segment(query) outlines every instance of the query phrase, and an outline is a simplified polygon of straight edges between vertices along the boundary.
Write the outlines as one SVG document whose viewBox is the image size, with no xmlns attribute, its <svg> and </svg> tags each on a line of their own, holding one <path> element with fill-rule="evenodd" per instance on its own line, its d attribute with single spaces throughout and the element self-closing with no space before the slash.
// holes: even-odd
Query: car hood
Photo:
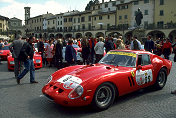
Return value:
<svg viewBox="0 0 176 118">
<path fill-rule="evenodd" d="M 97 65 L 91 65 L 93 66 L 87 65 L 89 66 L 83 66 L 79 68 L 74 69 L 73 71 L 69 72 L 68 73 L 63 75 L 64 76 L 58 76 L 61 74 L 58 74 L 63 72 L 61 71 L 60 73 L 59 71 L 54 74 L 55 81 L 66 84 L 66 83 L 70 84 L 72 83 L 76 83 L 76 85 L 78 85 L 82 83 L 90 80 L 99 78 L 104 77 L 110 77 L 119 73 L 126 72 L 128 72 L 126 71 L 130 69 L 127 67 L 117 67 L 105 65 L 99 64 L 95 64 Z M 69 69 L 68 67 L 67 69 Z"/>
</svg>

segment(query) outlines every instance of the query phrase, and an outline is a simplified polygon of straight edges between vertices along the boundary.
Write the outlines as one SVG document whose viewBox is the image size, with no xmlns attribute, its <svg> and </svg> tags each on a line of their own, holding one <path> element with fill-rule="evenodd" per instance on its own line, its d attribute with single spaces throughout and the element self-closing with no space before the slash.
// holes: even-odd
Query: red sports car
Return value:
<svg viewBox="0 0 176 118">
<path fill-rule="evenodd" d="M 108 108 L 114 101 L 116 96 L 121 96 L 132 92 L 137 90 L 151 86 L 156 89 L 162 89 L 165 85 L 172 66 L 172 62 L 149 52 L 142 51 L 122 50 L 112 50 L 107 53 L 97 64 L 89 65 L 82 65 L 72 66 L 59 70 L 51 75 L 48 79 L 48 83 L 44 86 L 42 90 L 43 94 L 57 103 L 64 106 L 82 106 L 91 104 L 95 109 L 99 110 L 103 110 Z"/>
<path fill-rule="evenodd" d="M 2 60 L 7 60 L 7 58 L 10 54 L 9 45 L 4 45 L 0 51 L 0 56 Z"/>
<path fill-rule="evenodd" d="M 33 58 L 35 69 L 43 68 L 42 67 L 42 58 L 40 54 L 36 53 L 34 55 L 34 60 Z M 10 55 L 7 57 L 8 69 L 10 70 L 14 70 L 14 57 L 13 59 L 12 55 Z"/>
</svg>

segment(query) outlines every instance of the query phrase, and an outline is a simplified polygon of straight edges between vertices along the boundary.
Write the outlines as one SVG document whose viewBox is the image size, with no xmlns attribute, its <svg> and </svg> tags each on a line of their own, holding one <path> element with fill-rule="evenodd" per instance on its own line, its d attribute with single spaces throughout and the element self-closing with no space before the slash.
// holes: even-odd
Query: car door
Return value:
<svg viewBox="0 0 176 118">
<path fill-rule="evenodd" d="M 148 54 L 140 54 L 139 53 L 137 62 L 136 75 L 136 82 L 138 86 L 138 87 L 142 88 L 150 85 L 151 83 L 152 85 L 153 77 L 153 73 L 152 68 L 153 70 L 153 65 L 151 64 L 150 55 Z"/>
</svg>

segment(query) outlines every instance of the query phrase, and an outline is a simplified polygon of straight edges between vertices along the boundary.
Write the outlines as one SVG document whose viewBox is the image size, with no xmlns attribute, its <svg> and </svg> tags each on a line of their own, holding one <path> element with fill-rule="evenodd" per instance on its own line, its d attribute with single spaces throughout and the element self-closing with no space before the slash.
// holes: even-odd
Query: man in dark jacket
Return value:
<svg viewBox="0 0 176 118">
<path fill-rule="evenodd" d="M 109 51 L 114 49 L 114 45 L 112 40 L 110 38 L 106 38 L 106 41 L 104 46 L 107 54 L 108 50 Z"/>
<path fill-rule="evenodd" d="M 18 35 L 16 40 L 12 41 L 14 42 L 9 46 L 9 48 L 12 54 L 12 56 L 14 59 L 14 71 L 15 77 L 16 79 L 19 74 L 19 67 L 21 71 L 22 69 L 22 63 L 19 59 L 18 57 L 20 53 L 22 46 L 23 48 L 24 40 L 22 40 L 22 36 L 20 35 Z"/>
<path fill-rule="evenodd" d="M 20 84 L 20 80 L 28 73 L 29 70 L 30 72 L 30 81 L 31 85 L 33 83 L 37 83 L 39 82 L 35 81 L 35 70 L 34 66 L 33 59 L 34 52 L 32 42 L 33 44 L 33 40 L 35 40 L 35 37 L 31 36 L 28 41 L 28 42 L 25 43 L 20 53 L 24 55 L 21 57 L 25 57 L 23 58 L 24 64 L 24 66 L 25 68 L 22 73 L 18 75 L 17 80 L 17 84 Z M 22 52 L 24 53 L 21 53 Z"/>
<path fill-rule="evenodd" d="M 67 47 L 66 45 L 65 55 L 65 59 L 69 65 L 74 65 L 76 63 L 77 59 L 76 54 L 76 50 L 73 48 L 72 43 L 73 45 L 73 40 L 69 40 L 68 43 Z"/>
<path fill-rule="evenodd" d="M 151 39 L 151 38 L 150 34 L 147 39 L 147 40 L 144 45 L 144 49 L 147 51 L 152 52 L 152 51 L 154 48 L 154 43 Z"/>
<path fill-rule="evenodd" d="M 56 61 L 57 67 L 58 69 L 62 68 L 62 61 L 63 57 L 62 52 L 63 46 L 61 40 L 62 39 L 58 39 L 56 44 L 55 51 Z"/>
</svg>

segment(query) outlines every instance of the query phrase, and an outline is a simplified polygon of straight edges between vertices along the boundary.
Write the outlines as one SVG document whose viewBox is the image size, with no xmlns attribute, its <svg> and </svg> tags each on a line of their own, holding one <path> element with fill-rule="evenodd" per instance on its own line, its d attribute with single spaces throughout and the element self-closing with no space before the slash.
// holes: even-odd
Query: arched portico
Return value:
<svg viewBox="0 0 176 118">
<path fill-rule="evenodd" d="M 108 34 L 108 37 L 119 37 L 121 34 L 118 32 L 112 32 Z"/>
<path fill-rule="evenodd" d="M 155 31 L 148 32 L 147 36 L 150 35 L 154 38 L 153 39 L 161 38 L 161 39 L 165 37 L 166 37 L 165 33 L 161 31 L 157 30 L 153 30 Z"/>
<path fill-rule="evenodd" d="M 65 36 L 66 40 L 68 38 L 72 38 L 72 34 L 65 34 L 64 38 Z"/>
<path fill-rule="evenodd" d="M 174 40 L 176 37 L 176 30 L 174 30 L 170 32 L 168 36 L 171 41 L 174 42 Z"/>
<path fill-rule="evenodd" d="M 104 33 L 100 32 L 97 32 L 95 36 L 96 38 L 100 37 L 104 37 Z"/>
<path fill-rule="evenodd" d="M 56 36 L 54 37 L 63 38 L 63 35 L 60 33 L 59 33 L 55 35 Z"/>
<path fill-rule="evenodd" d="M 82 34 L 80 33 L 76 33 L 76 38 L 82 38 Z"/>
<path fill-rule="evenodd" d="M 92 37 L 93 34 L 90 32 L 86 32 L 85 35 L 87 37 Z"/>
</svg>

